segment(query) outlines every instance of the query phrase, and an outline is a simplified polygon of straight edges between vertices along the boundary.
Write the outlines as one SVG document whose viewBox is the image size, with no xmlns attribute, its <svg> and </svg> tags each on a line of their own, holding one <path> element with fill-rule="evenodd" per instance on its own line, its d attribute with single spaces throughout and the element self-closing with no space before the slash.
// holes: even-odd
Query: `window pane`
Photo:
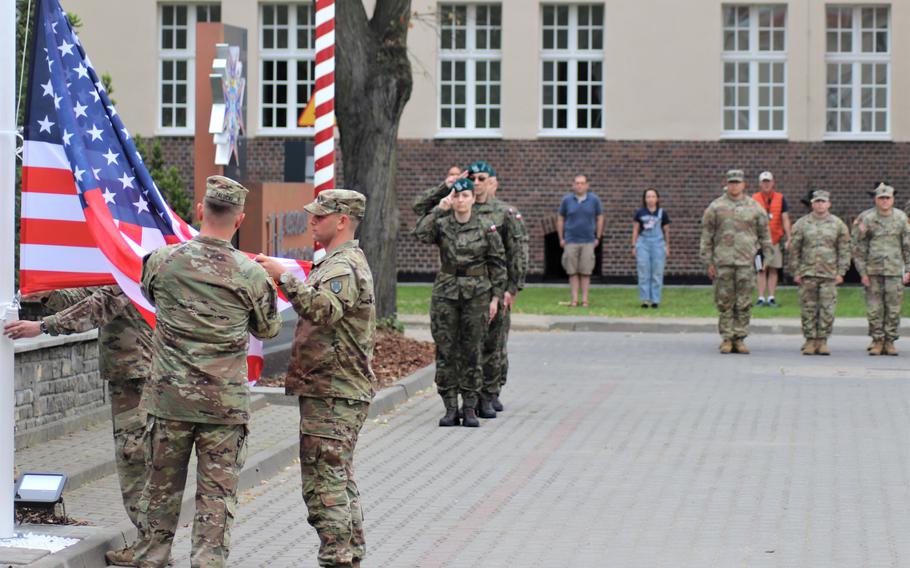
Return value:
<svg viewBox="0 0 910 568">
<path fill-rule="evenodd" d="M 177 29 L 176 34 L 175 49 L 187 49 L 187 32 L 185 28 L 183 29 Z"/>
</svg>

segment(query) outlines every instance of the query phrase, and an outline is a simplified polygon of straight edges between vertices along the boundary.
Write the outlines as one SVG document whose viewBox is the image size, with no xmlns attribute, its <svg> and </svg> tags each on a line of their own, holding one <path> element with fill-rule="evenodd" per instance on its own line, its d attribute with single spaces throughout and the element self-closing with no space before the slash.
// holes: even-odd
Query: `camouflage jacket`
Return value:
<svg viewBox="0 0 910 568">
<path fill-rule="evenodd" d="M 119 286 L 112 285 L 99 287 L 58 290 L 52 293 L 43 303 L 57 314 L 42 318 L 50 335 L 64 335 L 99 328 L 100 374 L 103 379 L 114 382 L 147 379 L 150 373 L 152 346 L 152 329 Z"/>
<path fill-rule="evenodd" d="M 372 273 L 357 240 L 343 243 L 315 263 L 305 283 L 291 276 L 281 288 L 299 316 L 285 386 L 287 394 L 308 397 L 349 399 L 370 402 L 374 394 L 373 384 L 375 377 L 371 367 L 376 319 Z"/>
<path fill-rule="evenodd" d="M 716 199 L 708 206 L 703 215 L 700 245 L 700 258 L 705 266 L 754 266 L 756 253 L 761 249 L 765 258 L 773 256 L 767 214 L 757 202 L 745 195 L 739 200 L 731 199 L 726 193 Z"/>
<path fill-rule="evenodd" d="M 282 322 L 277 310 L 277 292 L 265 270 L 226 241 L 210 237 L 198 236 L 190 241 L 157 249 L 145 258 L 142 277 L 142 292 L 157 308 L 157 319 L 153 337 L 154 351 L 151 378 L 143 393 L 143 404 L 150 414 L 166 419 L 219 424 L 247 423 L 249 419 L 249 395 L 247 383 L 247 353 L 250 333 L 259 338 L 270 338 L 278 334 Z"/>
<path fill-rule="evenodd" d="M 876 208 L 864 212 L 855 219 L 852 238 L 854 264 L 861 276 L 871 275 L 902 276 L 910 266 L 910 228 L 906 214 L 897 209 L 892 209 L 891 215 L 881 216 Z"/>
<path fill-rule="evenodd" d="M 525 286 L 528 263 L 528 230 L 518 209 L 503 201 L 494 198 L 482 203 L 475 203 L 471 213 L 478 215 L 484 223 L 494 225 L 501 238 L 505 252 L 507 275 L 506 291 L 515 294 Z"/>
<path fill-rule="evenodd" d="M 440 200 L 447 196 L 451 192 L 451 188 L 447 186 L 444 181 L 437 186 L 431 187 L 418 194 L 412 204 L 412 210 L 419 218 L 430 213 Z"/>
<path fill-rule="evenodd" d="M 820 218 L 810 213 L 797 221 L 792 227 L 789 255 L 789 271 L 791 275 L 827 278 L 833 279 L 837 276 L 844 276 L 849 268 L 850 260 L 850 238 L 847 226 L 840 218 L 830 214 Z"/>
<path fill-rule="evenodd" d="M 494 296 L 502 297 L 507 283 L 504 247 L 495 225 L 475 214 L 464 224 L 458 222 L 451 213 L 437 208 L 420 218 L 414 231 L 415 236 L 424 243 L 439 245 L 441 266 L 434 283 L 433 296 L 455 300 L 469 298 L 491 292 Z"/>
</svg>

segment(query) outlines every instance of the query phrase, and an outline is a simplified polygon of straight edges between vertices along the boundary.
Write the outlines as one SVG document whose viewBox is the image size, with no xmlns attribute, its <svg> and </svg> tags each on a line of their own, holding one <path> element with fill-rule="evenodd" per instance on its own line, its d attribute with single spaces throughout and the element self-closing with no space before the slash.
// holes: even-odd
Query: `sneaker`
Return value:
<svg viewBox="0 0 910 568">
<path fill-rule="evenodd" d="M 767 306 L 773 308 L 777 308 L 780 306 L 776 302 L 774 298 L 772 297 L 767 300 Z"/>
<path fill-rule="evenodd" d="M 760 297 L 759 297 L 755 304 L 756 307 L 763 307 L 766 305 L 765 302 L 764 298 Z"/>
</svg>

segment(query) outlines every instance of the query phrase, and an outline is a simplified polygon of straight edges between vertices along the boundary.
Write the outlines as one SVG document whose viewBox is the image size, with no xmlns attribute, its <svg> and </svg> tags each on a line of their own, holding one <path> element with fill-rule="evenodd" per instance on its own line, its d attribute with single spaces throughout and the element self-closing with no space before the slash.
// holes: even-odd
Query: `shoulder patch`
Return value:
<svg viewBox="0 0 910 568">
<path fill-rule="evenodd" d="M 340 294 L 343 288 L 343 285 L 341 281 L 336 279 L 330 282 L 330 288 L 332 292 L 336 294 Z"/>
</svg>

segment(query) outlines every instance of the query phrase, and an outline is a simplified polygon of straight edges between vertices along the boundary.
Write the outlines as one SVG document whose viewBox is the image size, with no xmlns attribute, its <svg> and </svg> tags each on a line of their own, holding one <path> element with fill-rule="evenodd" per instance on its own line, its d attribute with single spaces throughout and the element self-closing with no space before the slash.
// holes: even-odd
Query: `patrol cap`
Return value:
<svg viewBox="0 0 910 568">
<path fill-rule="evenodd" d="M 763 171 L 759 176 L 759 181 L 773 181 L 774 179 L 772 172 L 768 171 Z"/>
<path fill-rule="evenodd" d="M 452 189 L 455 193 L 459 193 L 463 191 L 474 191 L 474 185 L 473 181 L 467 178 L 461 178 L 453 182 Z"/>
<path fill-rule="evenodd" d="M 886 197 L 893 197 L 895 191 L 893 187 L 884 183 L 880 183 L 876 188 L 874 194 L 876 198 L 885 196 Z"/>
<path fill-rule="evenodd" d="M 314 201 L 305 206 L 304 210 L 314 215 L 322 216 L 335 213 L 347 215 L 361 219 L 364 215 L 366 199 L 364 195 L 356 191 L 343 189 L 327 189 L 319 193 Z"/>
<path fill-rule="evenodd" d="M 744 182 L 745 178 L 743 170 L 737 169 L 732 169 L 727 171 L 727 182 Z"/>
<path fill-rule="evenodd" d="M 491 177 L 496 177 L 496 173 L 490 164 L 482 160 L 478 160 L 472 164 L 467 168 L 471 176 L 481 173 L 485 173 Z"/>
<path fill-rule="evenodd" d="M 822 201 L 830 202 L 830 192 L 823 190 L 814 190 L 812 193 L 811 202 Z"/>
<path fill-rule="evenodd" d="M 248 192 L 246 188 L 236 181 L 226 177 L 217 175 L 207 177 L 205 197 L 209 199 L 213 199 L 237 206 L 244 206 L 246 196 Z"/>
</svg>

